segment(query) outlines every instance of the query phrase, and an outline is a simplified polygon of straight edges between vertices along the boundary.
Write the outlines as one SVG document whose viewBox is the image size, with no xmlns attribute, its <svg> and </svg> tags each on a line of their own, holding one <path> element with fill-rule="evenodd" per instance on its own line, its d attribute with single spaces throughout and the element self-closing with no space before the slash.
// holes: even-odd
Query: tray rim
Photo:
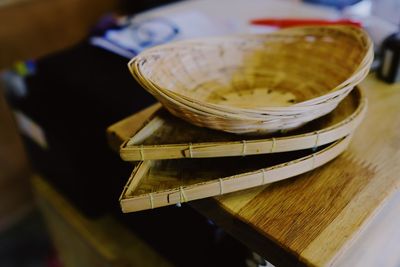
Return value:
<svg viewBox="0 0 400 267">
<path fill-rule="evenodd" d="M 320 151 L 311 153 L 306 156 L 265 168 L 224 177 L 217 178 L 212 180 L 201 182 L 191 185 L 172 188 L 149 193 L 140 194 L 135 196 L 127 196 L 128 193 L 134 191 L 139 184 L 144 175 L 149 169 L 151 164 L 151 160 L 139 162 L 133 170 L 119 197 L 120 206 L 123 213 L 145 210 L 186 202 L 199 199 L 221 195 L 268 184 L 278 181 L 291 178 L 313 170 L 325 164 L 340 155 L 348 146 L 353 135 L 352 133 L 334 142 Z M 246 186 L 239 186 L 242 182 Z"/>
<path fill-rule="evenodd" d="M 358 96 L 358 105 L 351 115 L 339 122 L 328 127 L 306 133 L 281 137 L 262 138 L 251 140 L 231 141 L 211 142 L 176 143 L 172 144 L 144 145 L 132 145 L 128 143 L 148 125 L 157 118 L 157 111 L 161 110 L 161 107 L 149 116 L 149 117 L 139 130 L 134 133 L 132 137 L 122 143 L 119 150 L 120 156 L 124 161 L 157 160 L 187 158 L 221 157 L 230 156 L 241 156 L 285 152 L 316 147 L 322 145 L 328 144 L 346 136 L 356 129 L 366 114 L 368 103 L 366 96 L 360 86 L 356 86 L 355 89 L 346 97 L 350 97 L 354 94 Z M 225 153 L 221 152 L 224 149 L 231 149 Z M 154 153 L 158 151 L 163 153 Z"/>
</svg>

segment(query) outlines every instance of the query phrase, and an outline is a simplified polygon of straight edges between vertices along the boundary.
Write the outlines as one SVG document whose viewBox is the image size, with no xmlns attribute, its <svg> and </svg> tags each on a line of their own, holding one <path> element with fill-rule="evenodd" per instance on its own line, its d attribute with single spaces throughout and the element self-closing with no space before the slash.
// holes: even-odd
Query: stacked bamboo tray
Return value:
<svg viewBox="0 0 400 267">
<path fill-rule="evenodd" d="M 140 84 L 160 101 L 166 110 L 162 109 L 153 114 L 135 134 L 120 147 L 121 158 L 128 161 L 139 161 L 121 195 L 120 201 L 124 213 L 163 206 L 228 193 L 285 179 L 311 170 L 328 162 L 344 151 L 350 141 L 352 134 L 363 118 L 367 107 L 366 99 L 357 85 L 367 74 L 373 58 L 371 41 L 362 29 L 349 26 L 329 26 L 325 27 L 301 27 L 289 29 L 266 35 L 245 35 L 186 41 L 161 46 L 148 50 L 131 60 L 128 67 Z"/>
</svg>

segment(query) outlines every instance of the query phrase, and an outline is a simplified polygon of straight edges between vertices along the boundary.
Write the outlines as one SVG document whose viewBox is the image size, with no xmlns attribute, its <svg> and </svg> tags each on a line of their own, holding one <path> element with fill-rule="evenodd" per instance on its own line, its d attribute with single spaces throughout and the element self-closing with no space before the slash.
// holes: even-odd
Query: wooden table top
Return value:
<svg viewBox="0 0 400 267">
<path fill-rule="evenodd" d="M 348 150 L 336 159 L 318 169 L 295 178 L 252 189 L 210 199 L 191 202 L 194 207 L 271 262 L 280 266 L 297 264 L 316 265 L 335 265 L 338 259 L 364 231 L 369 222 L 376 216 L 383 205 L 400 190 L 400 180 L 398 176 L 400 172 L 400 95 L 400 84 L 388 85 L 376 80 L 371 74 L 361 85 L 367 95 L 369 106 L 366 117 L 355 134 Z M 120 143 L 130 137 L 146 118 L 159 107 L 155 105 L 143 111 L 133 115 L 109 127 L 108 134 L 111 146 L 117 149 Z"/>
</svg>

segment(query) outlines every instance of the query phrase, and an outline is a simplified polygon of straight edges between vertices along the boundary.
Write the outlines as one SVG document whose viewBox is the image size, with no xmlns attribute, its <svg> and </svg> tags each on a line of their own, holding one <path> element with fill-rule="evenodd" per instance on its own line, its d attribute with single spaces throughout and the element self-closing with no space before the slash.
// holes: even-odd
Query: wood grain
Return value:
<svg viewBox="0 0 400 267">
<path fill-rule="evenodd" d="M 369 108 L 366 117 L 355 134 L 347 152 L 326 166 L 287 182 L 281 182 L 267 187 L 238 192 L 210 200 L 198 201 L 193 204 L 200 212 L 207 215 L 258 253 L 279 266 L 293 266 L 293 264 L 304 264 L 316 266 L 337 266 L 337 261 L 352 245 L 363 232 L 369 221 L 375 216 L 379 216 L 379 211 L 390 198 L 400 191 L 400 181 L 398 177 L 400 170 L 400 115 L 400 84 L 388 85 L 376 80 L 375 75 L 370 75 L 361 85 L 369 101 Z M 119 136 L 130 137 L 130 131 L 119 132 Z"/>
<path fill-rule="evenodd" d="M 274 239 L 284 247 L 295 251 L 298 255 L 332 222 L 351 200 L 353 196 L 360 192 L 374 175 L 374 170 L 355 161 L 349 158 L 348 152 L 327 165 L 297 178 L 295 182 L 289 181 L 280 182 L 273 184 L 257 195 L 243 207 L 239 211 L 237 215 L 243 218 L 245 221 L 250 222 L 260 230 L 265 231 Z M 343 169 L 342 166 L 353 166 L 348 169 Z M 263 216 L 266 214 L 274 214 L 274 216 Z"/>
<path fill-rule="evenodd" d="M 387 202 L 379 213 L 367 226 L 364 231 L 364 232 L 347 251 L 340 256 L 335 263 L 336 266 L 351 267 L 381 266 L 390 267 L 396 267 L 400 266 L 400 248 L 398 245 L 398 240 L 400 240 L 400 232 L 398 227 L 400 220 L 399 216 L 400 212 L 400 191 Z"/>
</svg>

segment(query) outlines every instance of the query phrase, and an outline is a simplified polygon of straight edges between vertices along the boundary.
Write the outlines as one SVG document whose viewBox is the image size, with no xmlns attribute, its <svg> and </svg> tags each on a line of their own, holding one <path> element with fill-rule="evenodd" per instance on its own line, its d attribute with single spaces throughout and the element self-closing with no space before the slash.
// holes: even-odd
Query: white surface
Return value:
<svg viewBox="0 0 400 267">
<path fill-rule="evenodd" d="M 337 12 L 330 9 L 301 4 L 300 2 L 292 0 L 281 1 L 273 0 L 254 0 L 250 1 L 238 0 L 192 0 L 162 7 L 137 15 L 132 18 L 126 17 L 120 19 L 122 28 L 116 29 L 109 29 L 101 36 L 95 36 L 90 39 L 91 44 L 98 46 L 130 59 L 144 50 L 156 45 L 184 39 L 209 36 L 224 35 L 249 32 L 256 33 L 264 33 L 272 30 L 266 27 L 257 27 L 249 24 L 250 19 L 269 17 L 309 17 L 334 18 L 338 16 Z"/>
<path fill-rule="evenodd" d="M 400 23 L 400 1 L 398 0 L 372 0 L 373 3 L 372 14 L 376 16 L 386 20 L 391 23 L 398 26 Z"/>
<path fill-rule="evenodd" d="M 363 21 L 369 34 L 374 42 L 374 45 L 378 48 L 386 37 L 395 32 L 398 31 L 398 27 L 394 24 L 391 23 L 376 16 L 373 15 L 369 17 L 364 19 Z"/>
<path fill-rule="evenodd" d="M 284 17 L 329 18 L 333 19 L 338 18 L 339 13 L 332 9 L 319 6 L 307 5 L 295 0 L 191 0 L 157 8 L 137 16 L 141 18 L 149 16 L 161 16 L 170 15 L 175 13 L 190 12 L 197 11 L 205 14 L 215 21 L 219 21 L 224 24 L 231 24 L 230 32 L 248 32 L 248 23 L 251 19 L 269 17 L 275 17 L 280 18 Z"/>
<path fill-rule="evenodd" d="M 173 41 L 208 36 L 217 36 L 232 32 L 232 27 L 228 24 L 223 23 L 219 20 L 214 20 L 208 16 L 201 12 L 192 10 L 193 11 L 184 11 L 161 15 L 150 15 L 138 17 L 131 19 L 125 19 L 124 27 L 120 29 L 110 29 L 105 32 L 104 36 L 91 38 L 91 43 L 104 48 L 125 57 L 130 59 L 142 51 L 151 47 Z"/>
</svg>

